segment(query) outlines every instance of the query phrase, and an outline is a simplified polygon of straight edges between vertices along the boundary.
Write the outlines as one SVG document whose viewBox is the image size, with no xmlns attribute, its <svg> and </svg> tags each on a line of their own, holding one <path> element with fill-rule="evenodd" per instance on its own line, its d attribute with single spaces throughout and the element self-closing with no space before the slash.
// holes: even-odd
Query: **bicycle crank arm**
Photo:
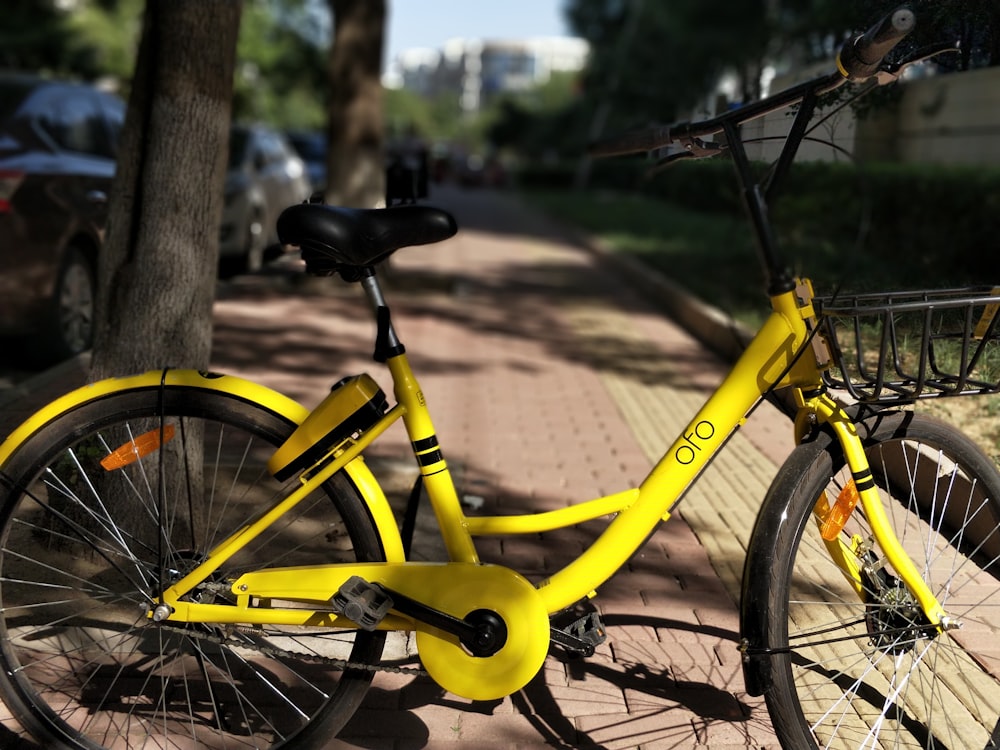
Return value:
<svg viewBox="0 0 1000 750">
<path fill-rule="evenodd" d="M 473 610 L 462 619 L 436 609 L 398 592 L 376 583 L 371 583 L 358 576 L 353 576 L 343 585 L 332 600 L 334 610 L 355 622 L 365 630 L 374 630 L 391 609 L 441 631 L 458 637 L 460 641 L 473 655 L 484 657 L 493 655 L 505 645 L 507 637 L 506 624 L 496 613 L 485 609 Z"/>
</svg>

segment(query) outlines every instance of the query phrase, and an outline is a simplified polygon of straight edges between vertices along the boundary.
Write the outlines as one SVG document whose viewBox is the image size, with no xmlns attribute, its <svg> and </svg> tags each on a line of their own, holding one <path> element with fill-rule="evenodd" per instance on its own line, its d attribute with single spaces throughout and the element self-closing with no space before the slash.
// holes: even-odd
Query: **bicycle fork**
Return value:
<svg viewBox="0 0 1000 750">
<path fill-rule="evenodd" d="M 863 601 L 867 589 L 866 578 L 872 578 L 861 561 L 866 541 L 856 537 L 848 544 L 840 533 L 856 503 L 862 507 L 878 548 L 918 604 L 929 626 L 940 632 L 959 627 L 958 623 L 948 616 L 937 598 L 931 591 L 922 574 L 903 547 L 889 519 L 860 437 L 853 422 L 841 406 L 825 393 L 806 400 L 799 398 L 801 412 L 831 428 L 843 450 L 851 478 L 834 503 L 825 497 L 818 498 L 813 512 L 821 529 L 824 542 L 830 556 Z"/>
<path fill-rule="evenodd" d="M 820 383 L 819 372 L 829 364 L 829 355 L 818 342 L 814 342 L 815 359 L 803 356 L 794 363 L 784 384 L 790 386 L 796 409 L 795 436 L 797 444 L 816 426 L 825 425 L 831 430 L 842 449 L 852 479 L 831 506 L 826 497 L 817 498 L 813 513 L 819 523 L 828 553 L 863 602 L 866 596 L 866 577 L 871 578 L 861 561 L 865 540 L 852 539 L 850 545 L 843 541 L 841 532 L 855 505 L 860 504 L 869 523 L 875 542 L 921 609 L 928 625 L 939 632 L 958 627 L 931 591 L 922 574 L 903 547 L 887 514 L 854 420 Z M 812 307 L 813 293 L 811 283 L 803 278 L 792 300 L 786 299 L 787 308 L 782 308 L 782 296 L 772 297 L 776 313 L 784 309 L 792 330 L 801 333 L 799 326 L 814 326 L 815 313 Z M 840 519 L 831 518 L 839 513 Z"/>
<path fill-rule="evenodd" d="M 811 512 L 816 526 L 801 539 L 821 537 L 820 556 L 824 550 L 862 605 L 867 635 L 877 652 L 897 653 L 907 648 L 915 636 L 934 638 L 961 625 L 948 616 L 894 530 L 856 424 L 846 410 L 820 388 L 805 392 L 793 387 L 798 412 L 796 420 L 797 443 L 819 425 L 830 432 L 841 447 L 850 476 L 837 497 L 830 497 L 824 489 L 813 501 Z M 802 625 L 792 640 L 784 625 L 771 619 L 775 602 L 763 603 L 773 592 L 774 576 L 790 573 L 784 562 L 773 559 L 773 546 L 778 535 L 800 533 L 789 524 L 787 502 L 772 502 L 761 510 L 748 552 L 741 609 L 741 650 L 747 691 L 751 695 L 765 695 L 775 683 L 775 665 L 812 645 L 866 637 L 864 632 L 840 630 L 844 626 L 814 628 Z M 857 533 L 848 538 L 843 529 L 851 513 L 858 512 L 855 507 L 839 508 L 845 500 L 860 506 L 870 529 L 865 536 Z M 800 480 L 790 475 L 777 477 L 780 492 L 786 492 Z M 845 510 L 840 519 L 831 510 Z M 850 593 L 841 602 L 849 605 Z M 760 586 L 763 579 L 772 583 Z"/>
</svg>

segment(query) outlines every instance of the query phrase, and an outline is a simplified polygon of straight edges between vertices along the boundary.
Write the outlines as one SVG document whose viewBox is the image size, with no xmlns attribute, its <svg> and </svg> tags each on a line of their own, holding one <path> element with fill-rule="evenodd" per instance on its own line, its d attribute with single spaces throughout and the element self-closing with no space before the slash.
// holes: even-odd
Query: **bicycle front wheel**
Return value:
<svg viewBox="0 0 1000 750">
<path fill-rule="evenodd" d="M 329 741 L 354 713 L 369 684 L 383 646 L 384 634 L 322 628 L 247 628 L 151 622 L 146 613 L 157 590 L 194 568 L 212 547 L 272 503 L 286 491 L 265 469 L 266 460 L 294 429 L 292 422 L 268 409 L 222 392 L 194 387 L 166 386 L 119 391 L 60 415 L 24 442 L 6 462 L 0 516 L 0 691 L 12 714 L 48 748 L 302 748 Z M 384 560 L 383 548 L 366 506 L 351 480 L 342 471 L 232 558 L 212 581 L 192 593 L 198 601 L 226 604 L 229 596 L 225 582 L 251 569 L 337 562 Z M 138 445 L 143 458 L 119 467 L 101 461 L 123 445 Z"/>
<path fill-rule="evenodd" d="M 852 480 L 838 445 L 826 436 L 798 448 L 777 477 L 760 516 L 744 581 L 745 606 L 757 611 L 744 624 L 756 622 L 764 642 L 748 644 L 748 662 L 759 671 L 747 680 L 767 688 L 766 702 L 779 738 L 787 748 L 996 748 L 1000 739 L 1000 652 L 997 648 L 1000 616 L 1000 477 L 993 462 L 956 429 L 921 415 L 899 412 L 873 418 L 859 426 L 873 473 L 895 533 L 953 622 L 961 626 L 943 632 L 928 625 L 917 603 L 879 549 L 860 504 L 835 542 L 824 543 L 815 511 L 832 505 Z"/>
</svg>

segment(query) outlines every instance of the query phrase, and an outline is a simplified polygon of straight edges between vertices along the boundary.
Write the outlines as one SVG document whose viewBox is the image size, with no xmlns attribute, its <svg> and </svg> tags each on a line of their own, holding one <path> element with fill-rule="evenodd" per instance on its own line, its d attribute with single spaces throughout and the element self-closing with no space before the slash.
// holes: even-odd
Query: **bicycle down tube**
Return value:
<svg viewBox="0 0 1000 750">
<path fill-rule="evenodd" d="M 541 532 L 617 513 L 602 534 L 573 562 L 537 585 L 549 614 L 555 613 L 589 596 L 623 566 L 661 520 L 667 520 L 684 493 L 743 422 L 747 413 L 773 387 L 792 386 L 797 392 L 814 391 L 811 400 L 801 400 L 801 409 L 834 426 L 849 458 L 849 464 L 857 477 L 871 476 L 867 462 L 849 417 L 828 397 L 822 396 L 819 372 L 808 346 L 809 332 L 805 321 L 813 315 L 809 300 L 800 300 L 797 290 L 773 297 L 774 311 L 732 370 L 637 489 L 580 503 L 544 515 L 464 517 L 448 475 L 443 498 L 430 489 L 428 495 L 439 519 L 453 518 L 452 528 L 441 523 L 449 547 L 458 546 L 453 538 Z M 938 626 L 944 613 L 913 565 L 906 557 L 881 508 L 878 490 L 873 486 L 859 487 L 863 508 L 872 520 L 876 538 L 923 606 L 930 622 Z"/>
</svg>

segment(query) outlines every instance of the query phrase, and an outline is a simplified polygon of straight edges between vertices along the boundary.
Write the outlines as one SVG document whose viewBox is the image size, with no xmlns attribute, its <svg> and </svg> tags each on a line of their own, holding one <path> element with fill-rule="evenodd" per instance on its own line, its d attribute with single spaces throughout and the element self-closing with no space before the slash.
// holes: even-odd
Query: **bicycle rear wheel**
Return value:
<svg viewBox="0 0 1000 750">
<path fill-rule="evenodd" d="M 355 712 L 373 675 L 365 668 L 337 669 L 333 659 L 371 666 L 379 662 L 385 635 L 348 630 L 293 628 L 237 628 L 150 622 L 147 613 L 150 599 L 163 583 L 190 571 L 217 542 L 237 529 L 285 491 L 264 466 L 273 451 L 295 428 L 288 420 L 266 408 L 220 392 L 192 387 L 168 386 L 120 391 L 59 416 L 22 444 L 4 466 L 0 522 L 0 691 L 12 714 L 48 748 L 302 748 L 329 741 Z M 225 582 L 245 570 L 266 567 L 384 559 L 381 543 L 363 500 L 343 471 L 227 562 L 214 585 L 195 592 L 202 601 L 227 602 Z M 115 449 L 147 434 L 167 441 L 136 462 L 108 471 L 99 461 Z"/>
<path fill-rule="evenodd" d="M 818 502 L 832 504 L 851 478 L 837 444 L 826 435 L 798 448 L 773 483 L 755 531 L 744 581 L 744 629 L 750 634 L 747 654 L 748 684 L 766 688 L 766 703 L 782 745 L 789 748 L 995 748 L 1000 740 L 1000 580 L 1000 476 L 991 460 L 957 430 L 935 420 L 910 413 L 890 413 L 859 425 L 875 479 L 897 536 L 947 612 L 962 627 L 942 633 L 928 627 L 919 608 L 875 543 L 860 504 L 838 538 L 847 548 L 846 562 L 860 569 L 860 592 L 847 578 L 822 539 L 813 511 Z"/>
</svg>

